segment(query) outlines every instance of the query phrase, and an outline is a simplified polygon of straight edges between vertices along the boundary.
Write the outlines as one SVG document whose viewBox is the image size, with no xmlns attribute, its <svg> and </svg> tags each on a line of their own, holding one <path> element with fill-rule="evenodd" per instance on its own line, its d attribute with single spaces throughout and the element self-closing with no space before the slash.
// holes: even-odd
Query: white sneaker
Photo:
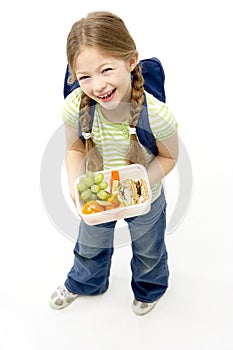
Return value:
<svg viewBox="0 0 233 350">
<path fill-rule="evenodd" d="M 78 296 L 79 295 L 68 291 L 64 285 L 60 285 L 51 296 L 49 303 L 51 307 L 51 308 L 59 310 L 64 308 L 71 304 Z"/>
<path fill-rule="evenodd" d="M 154 308 L 157 303 L 157 300 L 151 303 L 147 303 L 138 301 L 139 300 L 134 299 L 132 306 L 132 308 L 133 312 L 137 315 L 144 315 L 148 313 Z"/>
</svg>

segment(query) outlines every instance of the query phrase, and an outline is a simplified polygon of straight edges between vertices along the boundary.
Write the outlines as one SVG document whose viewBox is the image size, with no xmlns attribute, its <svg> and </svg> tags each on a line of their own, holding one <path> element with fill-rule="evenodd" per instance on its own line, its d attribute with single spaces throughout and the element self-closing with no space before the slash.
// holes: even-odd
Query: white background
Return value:
<svg viewBox="0 0 233 350">
<path fill-rule="evenodd" d="M 207 350 L 229 350 L 233 348 L 232 324 L 233 320 L 232 193 L 232 127 L 230 123 L 233 116 L 232 107 L 233 56 L 231 47 L 233 37 L 232 12 L 230 1 L 181 1 L 125 1 L 124 5 L 115 1 L 21 1 L 7 1 L 0 9 L 1 61 L 0 69 L 1 87 L 1 126 L 0 131 L 1 153 L 1 169 L 0 196 L 1 200 L 0 291 L 0 350 L 43 350 L 73 348 L 88 350 L 130 348 L 128 349 L 154 348 L 158 350 L 184 349 Z M 40 193 L 40 167 L 44 149 L 55 131 L 61 124 L 60 111 L 66 58 L 65 54 L 66 38 L 72 24 L 81 17 L 94 10 L 109 10 L 121 16 L 126 23 L 137 44 L 141 59 L 156 55 L 162 62 L 165 70 L 167 102 L 173 110 L 179 123 L 179 132 L 191 159 L 194 180 L 192 200 L 188 211 L 181 225 L 167 239 L 171 277 L 169 290 L 152 313 L 140 318 L 134 315 L 131 310 L 132 293 L 130 287 L 130 246 L 116 249 L 113 260 L 110 289 L 104 296 L 93 298 L 80 298 L 69 308 L 59 312 L 52 311 L 48 305 L 48 298 L 56 286 L 62 283 L 73 261 L 73 242 L 62 235 L 52 223 L 44 209 Z M 174 201 L 172 190 L 178 185 L 175 172 L 168 177 L 168 200 Z"/>
</svg>

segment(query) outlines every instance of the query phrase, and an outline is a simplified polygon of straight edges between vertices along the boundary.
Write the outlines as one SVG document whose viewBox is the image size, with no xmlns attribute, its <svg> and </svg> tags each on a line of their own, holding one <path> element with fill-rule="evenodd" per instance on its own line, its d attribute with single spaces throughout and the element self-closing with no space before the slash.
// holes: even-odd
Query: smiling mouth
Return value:
<svg viewBox="0 0 233 350">
<path fill-rule="evenodd" d="M 105 94 L 99 95 L 97 97 L 103 100 L 107 99 L 113 95 L 113 94 L 116 90 L 117 89 L 113 89 L 113 90 Z"/>
</svg>

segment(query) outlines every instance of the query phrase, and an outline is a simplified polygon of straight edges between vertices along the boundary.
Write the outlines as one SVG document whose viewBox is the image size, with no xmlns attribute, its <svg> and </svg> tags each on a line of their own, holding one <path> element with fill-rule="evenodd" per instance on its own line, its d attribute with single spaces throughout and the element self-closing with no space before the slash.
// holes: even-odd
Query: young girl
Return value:
<svg viewBox="0 0 233 350">
<path fill-rule="evenodd" d="M 132 308 L 136 314 L 143 315 L 152 310 L 158 300 L 167 290 L 169 273 L 167 262 L 167 253 L 164 238 L 166 222 L 166 203 L 161 181 L 172 169 L 175 165 L 178 153 L 177 128 L 177 123 L 168 107 L 144 90 L 143 86 L 144 82 L 140 66 L 138 62 L 138 53 L 135 44 L 122 20 L 115 15 L 108 12 L 93 12 L 73 25 L 67 39 L 67 55 L 71 76 L 71 83 L 78 79 L 80 87 L 74 90 L 65 100 L 62 116 L 65 123 L 67 146 L 66 164 L 71 197 L 75 202 L 73 183 L 79 174 L 84 162 L 87 169 L 94 171 L 135 163 L 143 164 L 147 169 L 149 179 L 152 190 L 152 203 L 149 213 L 135 217 L 126 219 L 131 237 L 132 243 L 132 257 L 131 261 L 132 279 L 131 284 L 134 297 Z M 74 263 L 63 285 L 59 286 L 52 295 L 50 301 L 51 308 L 61 309 L 67 306 L 79 296 L 84 295 L 96 295 L 104 293 L 108 289 L 113 243 L 114 229 L 116 222 L 112 222 L 91 226 L 81 220 L 78 237 L 74 250 Z M 148 150 L 139 143 L 135 127 L 138 121 L 146 97 L 150 125 L 155 137 L 158 150 L 158 154 L 155 158 Z M 93 126 L 90 134 L 90 108 L 92 100 L 96 102 Z M 80 124 L 85 138 L 85 143 L 77 136 Z"/>
</svg>

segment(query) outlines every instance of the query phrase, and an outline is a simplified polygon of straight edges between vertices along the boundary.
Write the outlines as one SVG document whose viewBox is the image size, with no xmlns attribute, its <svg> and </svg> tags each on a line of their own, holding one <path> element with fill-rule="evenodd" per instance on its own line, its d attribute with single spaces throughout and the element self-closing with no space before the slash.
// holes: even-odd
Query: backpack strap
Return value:
<svg viewBox="0 0 233 350">
<path fill-rule="evenodd" d="M 141 66 L 142 70 L 142 74 L 144 79 L 144 90 L 151 94 L 161 101 L 165 103 L 166 102 L 166 98 L 164 85 L 165 79 L 165 74 L 161 63 L 159 59 L 155 57 L 150 58 L 142 60 L 139 62 Z M 144 101 L 144 105 L 139 118 L 137 127 L 136 127 L 138 139 L 139 139 L 140 143 L 156 156 L 158 153 L 158 149 L 156 145 L 156 140 L 153 134 L 150 126 L 147 106 L 146 95 Z"/>
<path fill-rule="evenodd" d="M 140 116 L 138 120 L 138 123 L 136 127 L 136 132 L 140 143 L 152 153 L 153 153 L 156 157 L 158 153 L 158 149 L 156 145 L 156 140 L 153 134 L 150 126 L 148 113 L 146 97 L 144 93 L 144 101 L 142 110 Z"/>
</svg>

